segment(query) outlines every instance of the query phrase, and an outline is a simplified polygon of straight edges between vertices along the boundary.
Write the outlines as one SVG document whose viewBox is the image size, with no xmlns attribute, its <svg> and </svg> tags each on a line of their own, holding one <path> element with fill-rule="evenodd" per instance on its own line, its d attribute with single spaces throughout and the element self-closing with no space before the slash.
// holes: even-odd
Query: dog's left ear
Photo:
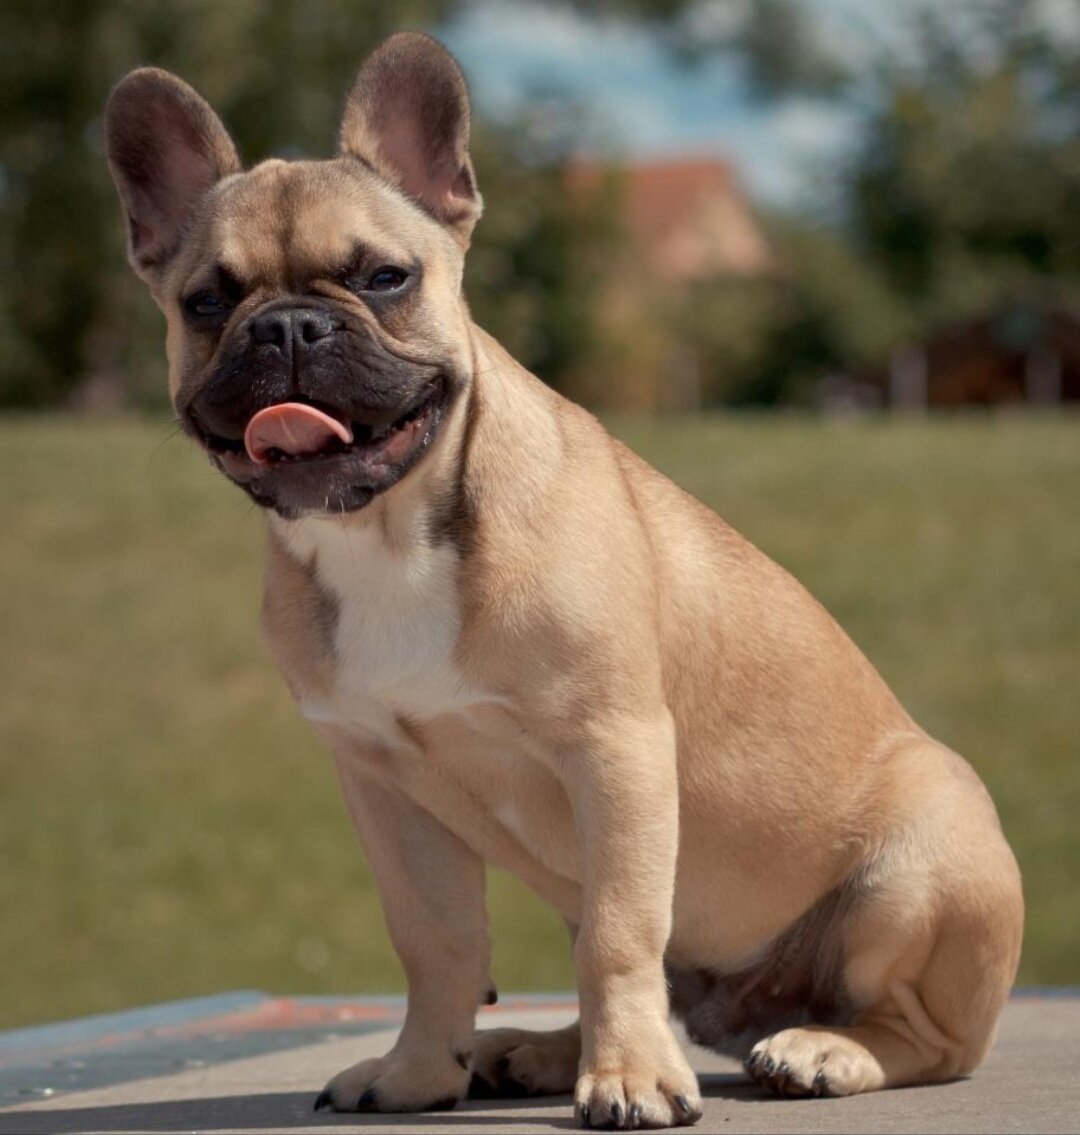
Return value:
<svg viewBox="0 0 1080 1135">
<path fill-rule="evenodd" d="M 347 100 L 340 135 L 341 151 L 370 165 L 451 230 L 465 248 L 483 208 L 469 154 L 470 108 L 465 79 L 455 59 L 436 41 L 420 33 L 398 33 L 387 40 L 364 62 Z"/>
</svg>

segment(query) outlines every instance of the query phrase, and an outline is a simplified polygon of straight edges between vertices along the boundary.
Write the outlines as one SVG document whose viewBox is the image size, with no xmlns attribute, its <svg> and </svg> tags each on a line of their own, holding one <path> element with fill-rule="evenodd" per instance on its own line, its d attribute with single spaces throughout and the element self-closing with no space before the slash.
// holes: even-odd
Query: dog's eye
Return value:
<svg viewBox="0 0 1080 1135">
<path fill-rule="evenodd" d="M 209 291 L 200 291 L 192 295 L 185 301 L 184 306 L 188 314 L 203 319 L 209 319 L 225 315 L 229 310 L 231 305 L 221 297 Z"/>
<path fill-rule="evenodd" d="M 408 273 L 403 270 L 390 266 L 384 266 L 375 270 L 370 277 L 365 290 L 377 292 L 389 292 L 398 290 L 404 285 L 408 278 Z"/>
</svg>

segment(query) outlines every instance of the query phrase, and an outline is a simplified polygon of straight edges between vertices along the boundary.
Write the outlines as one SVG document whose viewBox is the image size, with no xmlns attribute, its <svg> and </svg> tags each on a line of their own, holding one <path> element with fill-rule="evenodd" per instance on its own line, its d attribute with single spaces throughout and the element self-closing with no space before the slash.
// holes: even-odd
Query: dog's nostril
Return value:
<svg viewBox="0 0 1080 1135">
<path fill-rule="evenodd" d="M 329 312 L 312 309 L 280 309 L 262 314 L 253 319 L 250 325 L 250 332 L 256 343 L 269 345 L 285 350 L 293 340 L 299 345 L 311 344 L 331 335 L 338 325 Z"/>
<path fill-rule="evenodd" d="M 290 321 L 288 312 L 279 311 L 263 314 L 253 320 L 250 326 L 251 335 L 256 342 L 262 344 L 272 344 L 280 348 L 285 347 L 290 335 Z"/>
<path fill-rule="evenodd" d="M 297 313 L 295 321 L 299 336 L 306 343 L 311 343 L 327 337 L 334 331 L 335 325 L 328 313 L 316 311 L 306 311 Z"/>
</svg>

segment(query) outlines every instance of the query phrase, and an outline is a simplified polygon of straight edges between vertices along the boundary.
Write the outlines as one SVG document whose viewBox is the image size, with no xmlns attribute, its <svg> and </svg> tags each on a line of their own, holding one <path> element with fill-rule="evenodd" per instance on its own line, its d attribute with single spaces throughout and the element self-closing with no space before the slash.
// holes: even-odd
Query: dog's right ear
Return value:
<svg viewBox="0 0 1080 1135">
<path fill-rule="evenodd" d="M 171 73 L 155 68 L 141 68 L 128 74 L 111 93 L 105 112 L 106 151 L 126 222 L 130 263 L 140 278 L 153 285 L 160 270 L 176 250 L 184 224 L 199 201 L 219 179 L 242 169 L 235 147 L 217 115 L 196 91 Z"/>
</svg>

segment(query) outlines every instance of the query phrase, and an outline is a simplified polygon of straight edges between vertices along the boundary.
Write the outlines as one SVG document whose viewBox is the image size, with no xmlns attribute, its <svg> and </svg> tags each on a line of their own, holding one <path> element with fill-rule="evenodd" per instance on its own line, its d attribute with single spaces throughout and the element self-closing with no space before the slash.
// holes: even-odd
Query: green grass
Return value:
<svg viewBox="0 0 1080 1135">
<path fill-rule="evenodd" d="M 0 419 L 0 910 L 0 1027 L 239 987 L 285 992 L 372 991 L 402 988 L 372 886 L 346 821 L 328 759 L 308 732 L 257 642 L 261 517 L 162 424 Z M 1003 418 L 831 424 L 799 419 L 741 418 L 615 423 L 619 434 L 795 573 L 834 612 L 925 726 L 968 757 L 990 786 L 1025 873 L 1029 912 L 1022 980 L 1030 983 L 1080 980 L 1080 823 L 1080 419 Z M 572 980 L 562 926 L 515 883 L 499 876 L 490 886 L 497 978 L 504 988 L 568 987 Z"/>
</svg>

